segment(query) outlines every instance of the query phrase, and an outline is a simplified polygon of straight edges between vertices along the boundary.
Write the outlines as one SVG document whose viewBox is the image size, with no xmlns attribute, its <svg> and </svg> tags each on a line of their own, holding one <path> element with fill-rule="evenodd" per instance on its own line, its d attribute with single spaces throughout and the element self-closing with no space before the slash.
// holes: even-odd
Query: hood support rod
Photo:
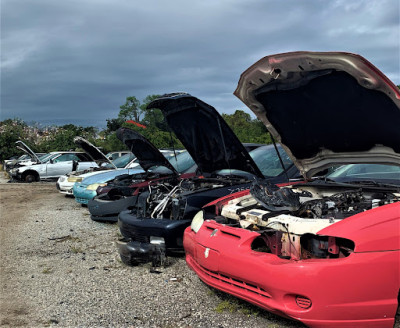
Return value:
<svg viewBox="0 0 400 328">
<path fill-rule="evenodd" d="M 269 133 L 270 135 L 275 149 L 281 165 L 284 171 L 285 175 L 287 179 L 287 182 L 289 182 L 289 177 L 287 171 L 285 167 L 282 159 L 276 144 L 276 142 L 272 134 L 270 133 Z"/>
</svg>

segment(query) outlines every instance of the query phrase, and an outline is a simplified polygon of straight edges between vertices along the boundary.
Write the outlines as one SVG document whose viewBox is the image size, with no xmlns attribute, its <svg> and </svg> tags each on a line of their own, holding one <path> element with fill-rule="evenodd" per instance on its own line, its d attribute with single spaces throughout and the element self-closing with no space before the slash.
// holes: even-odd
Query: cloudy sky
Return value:
<svg viewBox="0 0 400 328">
<path fill-rule="evenodd" d="M 127 96 L 135 96 L 141 100 L 148 95 L 184 91 L 202 99 L 221 112 L 232 113 L 238 108 L 250 112 L 233 94 L 241 72 L 263 56 L 276 53 L 300 50 L 323 51 L 347 51 L 361 54 L 383 71 L 395 84 L 400 84 L 399 52 L 400 44 L 399 0 L 212 0 L 193 1 L 183 0 L 108 0 L 1 0 L 1 120 L 16 117 L 29 121 L 57 124 L 73 123 L 80 125 L 105 126 L 105 119 L 116 117 Z"/>
</svg>

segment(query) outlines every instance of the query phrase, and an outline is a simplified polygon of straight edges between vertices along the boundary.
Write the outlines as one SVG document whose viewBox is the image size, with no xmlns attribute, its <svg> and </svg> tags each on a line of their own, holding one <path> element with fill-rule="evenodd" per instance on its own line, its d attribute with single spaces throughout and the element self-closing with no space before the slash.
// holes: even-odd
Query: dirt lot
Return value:
<svg viewBox="0 0 400 328">
<path fill-rule="evenodd" d="M 77 204 L 74 199 L 63 196 L 56 191 L 54 183 L 39 183 L 27 184 L 7 183 L 1 175 L 0 182 L 1 212 L 1 294 L 0 299 L 1 327 L 39 327 L 46 326 L 61 327 L 74 326 L 97 327 L 101 326 L 128 327 L 300 327 L 300 324 L 277 317 L 230 296 L 209 288 L 187 267 L 183 258 L 173 259 L 171 264 L 159 274 L 149 273 L 150 266 L 128 267 L 121 263 L 114 243 L 119 235 L 116 225 L 91 222 L 87 209 Z"/>
</svg>

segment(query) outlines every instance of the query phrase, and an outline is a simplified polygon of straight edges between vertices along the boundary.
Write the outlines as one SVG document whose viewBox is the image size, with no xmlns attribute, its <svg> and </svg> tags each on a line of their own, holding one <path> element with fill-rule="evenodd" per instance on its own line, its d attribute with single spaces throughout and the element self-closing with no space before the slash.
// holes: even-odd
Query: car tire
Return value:
<svg viewBox="0 0 400 328">
<path fill-rule="evenodd" d="M 27 174 L 24 179 L 25 182 L 30 183 L 34 182 L 36 181 L 36 177 L 32 174 Z"/>
</svg>

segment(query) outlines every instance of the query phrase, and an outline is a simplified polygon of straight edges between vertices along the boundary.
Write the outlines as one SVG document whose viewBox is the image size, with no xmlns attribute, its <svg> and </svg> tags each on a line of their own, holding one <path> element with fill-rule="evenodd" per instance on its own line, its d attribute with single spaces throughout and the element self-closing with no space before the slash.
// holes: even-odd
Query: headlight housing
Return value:
<svg viewBox="0 0 400 328">
<path fill-rule="evenodd" d="M 194 217 L 191 224 L 191 229 L 196 233 L 199 231 L 204 222 L 204 215 L 203 211 L 199 211 Z"/>
<path fill-rule="evenodd" d="M 84 179 L 82 177 L 76 176 L 71 176 L 69 177 L 68 178 L 68 182 L 80 182 Z"/>
<path fill-rule="evenodd" d="M 89 190 L 95 191 L 99 186 L 106 186 L 106 183 L 96 183 L 88 185 L 86 189 Z"/>
</svg>

